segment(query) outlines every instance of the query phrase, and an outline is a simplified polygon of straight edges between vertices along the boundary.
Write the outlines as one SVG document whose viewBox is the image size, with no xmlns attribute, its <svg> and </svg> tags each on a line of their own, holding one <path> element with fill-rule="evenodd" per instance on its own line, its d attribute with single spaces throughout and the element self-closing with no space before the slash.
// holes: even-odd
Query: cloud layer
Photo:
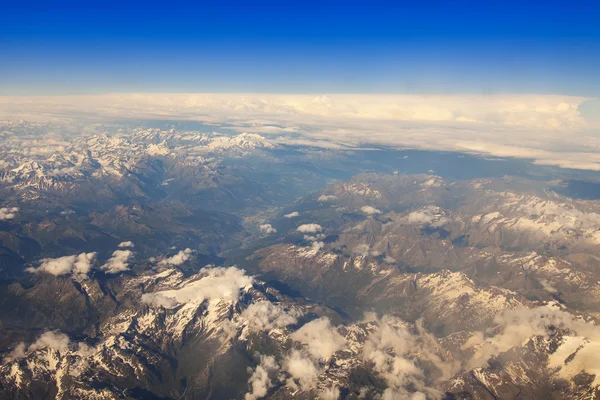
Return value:
<svg viewBox="0 0 600 400">
<path fill-rule="evenodd" d="M 328 147 L 374 144 L 416 149 L 454 151 L 503 157 L 531 158 L 538 164 L 580 169 L 600 170 L 600 137 L 592 124 L 581 117 L 579 107 L 590 99 L 581 97 L 554 95 L 340 95 L 200 94 L 112 94 L 108 95 L 47 97 L 0 97 L 0 117 L 11 119 L 33 119 L 76 116 L 82 113 L 107 118 L 126 115 L 132 118 L 158 118 L 191 119 L 213 124 L 225 124 L 237 131 L 275 136 L 277 141 Z"/>
</svg>

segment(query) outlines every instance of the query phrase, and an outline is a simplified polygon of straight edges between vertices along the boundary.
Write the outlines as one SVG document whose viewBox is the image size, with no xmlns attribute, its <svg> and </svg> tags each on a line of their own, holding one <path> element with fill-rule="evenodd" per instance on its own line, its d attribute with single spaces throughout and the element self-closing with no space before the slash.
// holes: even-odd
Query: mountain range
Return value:
<svg viewBox="0 0 600 400">
<path fill-rule="evenodd" d="M 571 171 L 517 160 L 366 146 L 324 147 L 253 133 L 234 133 L 222 127 L 177 125 L 167 121 L 69 124 L 2 121 L 0 127 L 0 394 L 7 399 L 474 399 L 594 399 L 600 395 L 600 200 L 596 181 L 574 179 Z"/>
</svg>

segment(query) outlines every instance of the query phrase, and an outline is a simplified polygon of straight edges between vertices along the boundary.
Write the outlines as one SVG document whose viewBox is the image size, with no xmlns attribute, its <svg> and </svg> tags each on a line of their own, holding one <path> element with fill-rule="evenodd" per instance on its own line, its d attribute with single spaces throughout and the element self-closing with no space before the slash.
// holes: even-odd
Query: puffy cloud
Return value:
<svg viewBox="0 0 600 400">
<path fill-rule="evenodd" d="M 92 347 L 83 342 L 79 342 L 78 345 L 77 353 L 80 357 L 85 358 L 89 357 L 98 352 L 98 348 L 94 347 Z"/>
<path fill-rule="evenodd" d="M 333 201 L 337 199 L 337 196 L 333 195 L 320 195 L 318 199 L 319 202 L 326 202 Z"/>
<path fill-rule="evenodd" d="M 354 255 L 366 257 L 369 256 L 376 257 L 380 255 L 382 253 L 376 250 L 371 250 L 370 245 L 368 244 L 362 243 L 353 247 L 351 250 Z"/>
<path fill-rule="evenodd" d="M 5 220 L 7 220 L 15 218 L 17 212 L 19 212 L 19 208 L 17 207 L 8 208 L 6 207 L 2 207 L 4 208 L 0 208 L 0 221 Z"/>
<path fill-rule="evenodd" d="M 306 224 L 300 225 L 297 229 L 298 232 L 307 233 L 315 233 L 320 232 L 324 229 L 318 224 L 314 223 L 309 223 L 311 224 Z"/>
<path fill-rule="evenodd" d="M 185 282 L 179 289 L 144 294 L 142 297 L 142 302 L 149 304 L 171 308 L 181 303 L 201 303 L 205 300 L 223 300 L 235 302 L 239 299 L 240 290 L 252 286 L 253 278 L 245 274 L 245 270 L 239 269 L 236 267 L 208 267 L 200 270 L 199 279 Z"/>
<path fill-rule="evenodd" d="M 311 245 L 311 251 L 316 252 L 325 247 L 325 243 L 321 241 L 313 241 Z"/>
<path fill-rule="evenodd" d="M 301 214 L 300 213 L 296 211 L 292 212 L 288 214 L 284 215 L 284 217 L 289 219 L 297 217 Z"/>
<path fill-rule="evenodd" d="M 381 396 L 381 400 L 426 400 L 427 398 L 426 394 L 421 392 L 409 392 L 403 389 L 386 388 Z"/>
<path fill-rule="evenodd" d="M 28 272 L 34 273 L 45 272 L 57 276 L 71 274 L 75 276 L 87 276 L 87 275 L 91 269 L 91 265 L 95 258 L 97 253 L 93 252 L 91 253 L 82 253 L 78 255 L 66 256 L 54 259 L 48 258 L 42 260 L 40 265 L 38 268 L 30 267 L 25 270 Z"/>
<path fill-rule="evenodd" d="M 272 387 L 273 385 L 272 381 L 269 375 L 279 371 L 279 366 L 276 362 L 274 357 L 261 355 L 261 362 L 254 370 L 248 382 L 251 387 L 251 391 L 245 395 L 245 400 L 255 400 L 266 396 L 268 389 Z"/>
<path fill-rule="evenodd" d="M 248 321 L 248 328 L 253 331 L 268 331 L 277 328 L 283 327 L 297 323 L 296 318 L 286 312 L 278 306 L 268 301 L 261 301 L 250 304 L 242 313 L 242 317 Z"/>
<path fill-rule="evenodd" d="M 550 282 L 544 279 L 538 279 L 539 283 L 541 284 L 544 289 L 550 293 L 555 293 L 557 292 L 556 288 L 553 287 Z"/>
<path fill-rule="evenodd" d="M 129 270 L 129 261 L 133 254 L 132 250 L 117 250 L 113 252 L 112 257 L 100 268 L 109 274 L 114 274 Z"/>
<path fill-rule="evenodd" d="M 427 206 L 420 210 L 415 211 L 408 214 L 404 219 L 408 224 L 421 225 L 430 225 L 433 227 L 440 227 L 446 224 L 450 221 L 448 218 L 443 216 L 440 208 L 435 206 Z"/>
<path fill-rule="evenodd" d="M 416 341 L 413 336 L 400 320 L 393 317 L 384 316 L 378 323 L 378 329 L 371 333 L 368 337 L 363 347 L 363 355 L 364 359 L 374 364 L 374 370 L 382 376 L 391 387 L 398 388 L 409 384 L 415 377 L 419 378 L 424 374 L 413 361 L 404 357 L 409 351 L 416 347 Z"/>
<path fill-rule="evenodd" d="M 268 235 L 269 234 L 275 233 L 278 231 L 274 228 L 273 228 L 271 224 L 261 224 L 259 228 L 262 234 L 263 233 Z"/>
<path fill-rule="evenodd" d="M 186 248 L 185 250 L 181 250 L 174 255 L 168 258 L 164 259 L 159 262 L 159 265 L 166 266 L 177 266 L 182 264 L 188 260 L 191 256 L 193 252 L 190 248 Z"/>
<path fill-rule="evenodd" d="M 27 354 L 41 349 L 48 348 L 64 353 L 68 351 L 68 346 L 70 341 L 68 336 L 58 331 L 47 331 L 40 335 L 37 340 L 28 347 L 24 342 L 20 342 L 7 357 L 5 361 L 8 361 L 25 357 Z"/>
<path fill-rule="evenodd" d="M 370 247 L 368 244 L 363 243 L 355 246 L 351 249 L 353 254 L 360 256 L 364 256 L 365 257 L 369 255 Z"/>
<path fill-rule="evenodd" d="M 322 239 L 326 237 L 326 235 L 324 234 L 318 234 L 314 235 L 304 235 L 303 238 L 304 240 L 309 241 L 317 241 Z"/>
<path fill-rule="evenodd" d="M 381 211 L 371 206 L 362 206 L 360 210 L 364 213 L 368 215 L 381 214 Z"/>
<path fill-rule="evenodd" d="M 448 362 L 442 359 L 438 354 L 441 348 L 435 337 L 426 331 L 418 320 L 416 333 L 411 332 L 410 326 L 396 317 L 385 315 L 379 318 L 373 314 L 368 313 L 365 320 L 376 324 L 377 328 L 370 333 L 363 346 L 362 356 L 365 361 L 372 363 L 373 369 L 378 374 L 386 381 L 388 388 L 382 397 L 387 399 L 425 398 L 423 392 L 439 398 L 440 393 L 430 385 L 433 378 L 429 373 L 425 373 L 415 362 L 415 357 L 425 360 L 431 363 L 443 373 L 440 379 L 448 379 L 458 371 L 460 366 L 457 362 Z M 410 392 L 406 388 L 411 388 Z"/>
<path fill-rule="evenodd" d="M 314 233 L 314 235 L 310 235 L 306 234 L 303 237 L 304 240 L 312 242 L 310 246 L 312 252 L 318 252 L 321 248 L 325 247 L 325 243 L 320 240 L 325 239 L 326 235 L 322 233 L 316 233 L 318 232 L 322 231 L 322 227 L 317 224 L 304 224 L 297 228 L 297 231 L 301 232 Z"/>
<path fill-rule="evenodd" d="M 345 338 L 339 334 L 336 328 L 332 326 L 330 321 L 326 316 L 312 321 L 304 325 L 298 330 L 291 335 L 291 338 L 302 343 L 307 345 L 308 352 L 316 359 L 328 359 L 337 351 L 341 349 L 345 346 L 346 342 Z"/>
<path fill-rule="evenodd" d="M 23 358 L 26 354 L 26 346 L 24 342 L 21 342 L 17 344 L 17 345 L 11 352 L 7 357 L 7 361 L 8 360 Z"/>
<path fill-rule="evenodd" d="M 27 354 L 41 349 L 48 348 L 64 353 L 68 351 L 69 337 L 59 331 L 48 331 L 40 335 L 37 340 L 28 347 L 24 342 L 18 343 L 8 356 L 3 360 L 6 362 L 25 357 Z"/>
<path fill-rule="evenodd" d="M 409 223 L 414 224 L 425 224 L 423 225 L 429 224 L 433 221 L 434 215 L 428 212 L 424 211 L 415 211 L 417 212 L 412 212 L 408 215 L 407 220 Z"/>
<path fill-rule="evenodd" d="M 322 390 L 321 390 L 319 394 L 319 398 L 323 400 L 338 400 L 340 396 L 340 392 L 339 388 L 335 387 L 328 387 Z"/>
<path fill-rule="evenodd" d="M 29 352 L 35 351 L 47 347 L 58 351 L 62 353 L 66 352 L 68 349 L 69 341 L 69 337 L 65 334 L 58 331 L 47 331 L 40 336 L 34 343 L 29 346 L 28 351 Z"/>
<path fill-rule="evenodd" d="M 135 246 L 133 242 L 131 241 L 123 241 L 125 242 L 121 242 L 118 246 L 120 248 L 134 248 Z"/>
<path fill-rule="evenodd" d="M 292 350 L 290 354 L 285 357 L 283 365 L 284 370 L 288 372 L 291 377 L 287 382 L 287 385 L 295 389 L 299 387 L 302 390 L 307 391 L 315 388 L 318 375 L 318 370 L 313 361 L 297 350 Z"/>
</svg>

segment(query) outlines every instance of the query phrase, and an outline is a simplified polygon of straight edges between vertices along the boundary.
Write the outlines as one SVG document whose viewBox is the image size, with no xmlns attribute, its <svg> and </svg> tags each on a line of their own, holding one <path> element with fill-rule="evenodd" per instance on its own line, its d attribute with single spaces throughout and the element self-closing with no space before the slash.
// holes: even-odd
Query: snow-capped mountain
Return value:
<svg viewBox="0 0 600 400">
<path fill-rule="evenodd" d="M 115 132 L 72 137 L 66 134 L 57 137 L 55 146 L 39 149 L 35 140 L 28 136 L 11 135 L 11 139 L 0 145 L 0 155 L 5 156 L 0 168 L 0 189 L 18 193 L 22 200 L 29 201 L 54 195 L 68 197 L 75 193 L 82 198 L 102 196 L 117 198 L 124 192 L 133 197 L 151 197 L 158 191 L 167 189 L 169 182 L 178 180 L 182 173 L 191 173 L 196 170 L 204 171 L 201 177 L 195 174 L 195 182 L 200 177 L 205 188 L 214 186 L 214 181 L 221 175 L 218 171 L 223 157 L 244 157 L 250 153 L 264 149 L 273 149 L 278 147 L 260 135 L 243 133 L 232 137 L 220 134 L 154 129 L 135 129 L 125 132 Z"/>
<path fill-rule="evenodd" d="M 450 172 L 466 156 L 436 155 L 434 166 L 414 152 L 372 148 L 325 148 L 260 133 L 251 126 L 219 127 L 225 134 L 193 122 L 177 124 L 156 120 L 139 127 L 135 121 L 101 124 L 2 122 L 0 128 L 0 394 L 2 398 L 193 399 L 538 399 L 593 399 L 599 395 L 600 256 L 598 252 L 600 204 L 591 184 L 586 199 L 568 191 L 570 174 L 558 178 L 543 167 L 514 177 L 509 162 L 490 161 L 482 172 L 461 170 L 459 179 Z M 472 157 L 468 162 L 483 166 L 485 161 Z"/>
<path fill-rule="evenodd" d="M 551 392 L 572 396 L 595 394 L 595 379 L 578 379 L 570 386 L 550 387 L 565 378 L 590 376 L 596 371 L 584 352 L 592 355 L 597 344 L 599 328 L 552 305 L 530 309 L 520 304 L 496 298 L 499 294 L 472 289 L 464 278 L 457 292 L 448 287 L 462 281 L 444 274 L 425 278 L 420 284 L 430 297 L 430 311 L 443 319 L 448 310 L 457 309 L 452 299 L 469 297 L 474 306 L 469 312 L 482 308 L 496 312 L 496 332 L 481 332 L 472 324 L 457 332 L 437 339 L 427 328 L 428 317 L 409 324 L 396 316 L 367 313 L 355 322 L 347 321 L 335 311 L 315 303 L 289 297 L 235 267 L 208 267 L 189 277 L 174 268 L 124 278 L 114 287 L 105 287 L 118 306 L 107 314 L 86 337 L 70 337 L 61 331 L 45 331 L 30 342 L 19 342 L 4 359 L 0 381 L 2 390 L 14 396 L 63 399 L 77 397 L 112 399 L 145 396 L 203 398 L 244 397 L 248 399 L 269 396 L 275 398 L 339 398 L 340 394 L 364 398 L 421 396 L 434 398 L 472 393 L 479 399 L 491 394 L 502 397 L 527 383 L 527 391 L 535 395 Z M 92 277 L 81 283 L 80 295 L 89 299 L 103 297 Z M 63 284 L 72 278 L 54 278 L 50 285 Z M 69 303 L 58 301 L 58 308 L 69 307 Z M 515 337 L 512 330 L 522 328 Z M 227 376 L 235 376 L 233 383 Z"/>
</svg>

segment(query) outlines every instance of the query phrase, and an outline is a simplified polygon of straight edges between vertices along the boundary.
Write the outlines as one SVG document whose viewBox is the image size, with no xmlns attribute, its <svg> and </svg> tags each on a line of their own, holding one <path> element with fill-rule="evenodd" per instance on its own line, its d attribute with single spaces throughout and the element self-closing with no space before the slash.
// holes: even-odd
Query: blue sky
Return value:
<svg viewBox="0 0 600 400">
<path fill-rule="evenodd" d="M 549 1 L 494 1 L 350 2 L 234 2 L 230 1 L 185 3 L 173 1 L 157 2 L 16 2 L 3 6 L 0 18 L 0 94 L 54 94 L 144 91 L 151 92 L 400 93 L 550 93 L 600 97 L 600 3 L 589 1 Z"/>
</svg>

